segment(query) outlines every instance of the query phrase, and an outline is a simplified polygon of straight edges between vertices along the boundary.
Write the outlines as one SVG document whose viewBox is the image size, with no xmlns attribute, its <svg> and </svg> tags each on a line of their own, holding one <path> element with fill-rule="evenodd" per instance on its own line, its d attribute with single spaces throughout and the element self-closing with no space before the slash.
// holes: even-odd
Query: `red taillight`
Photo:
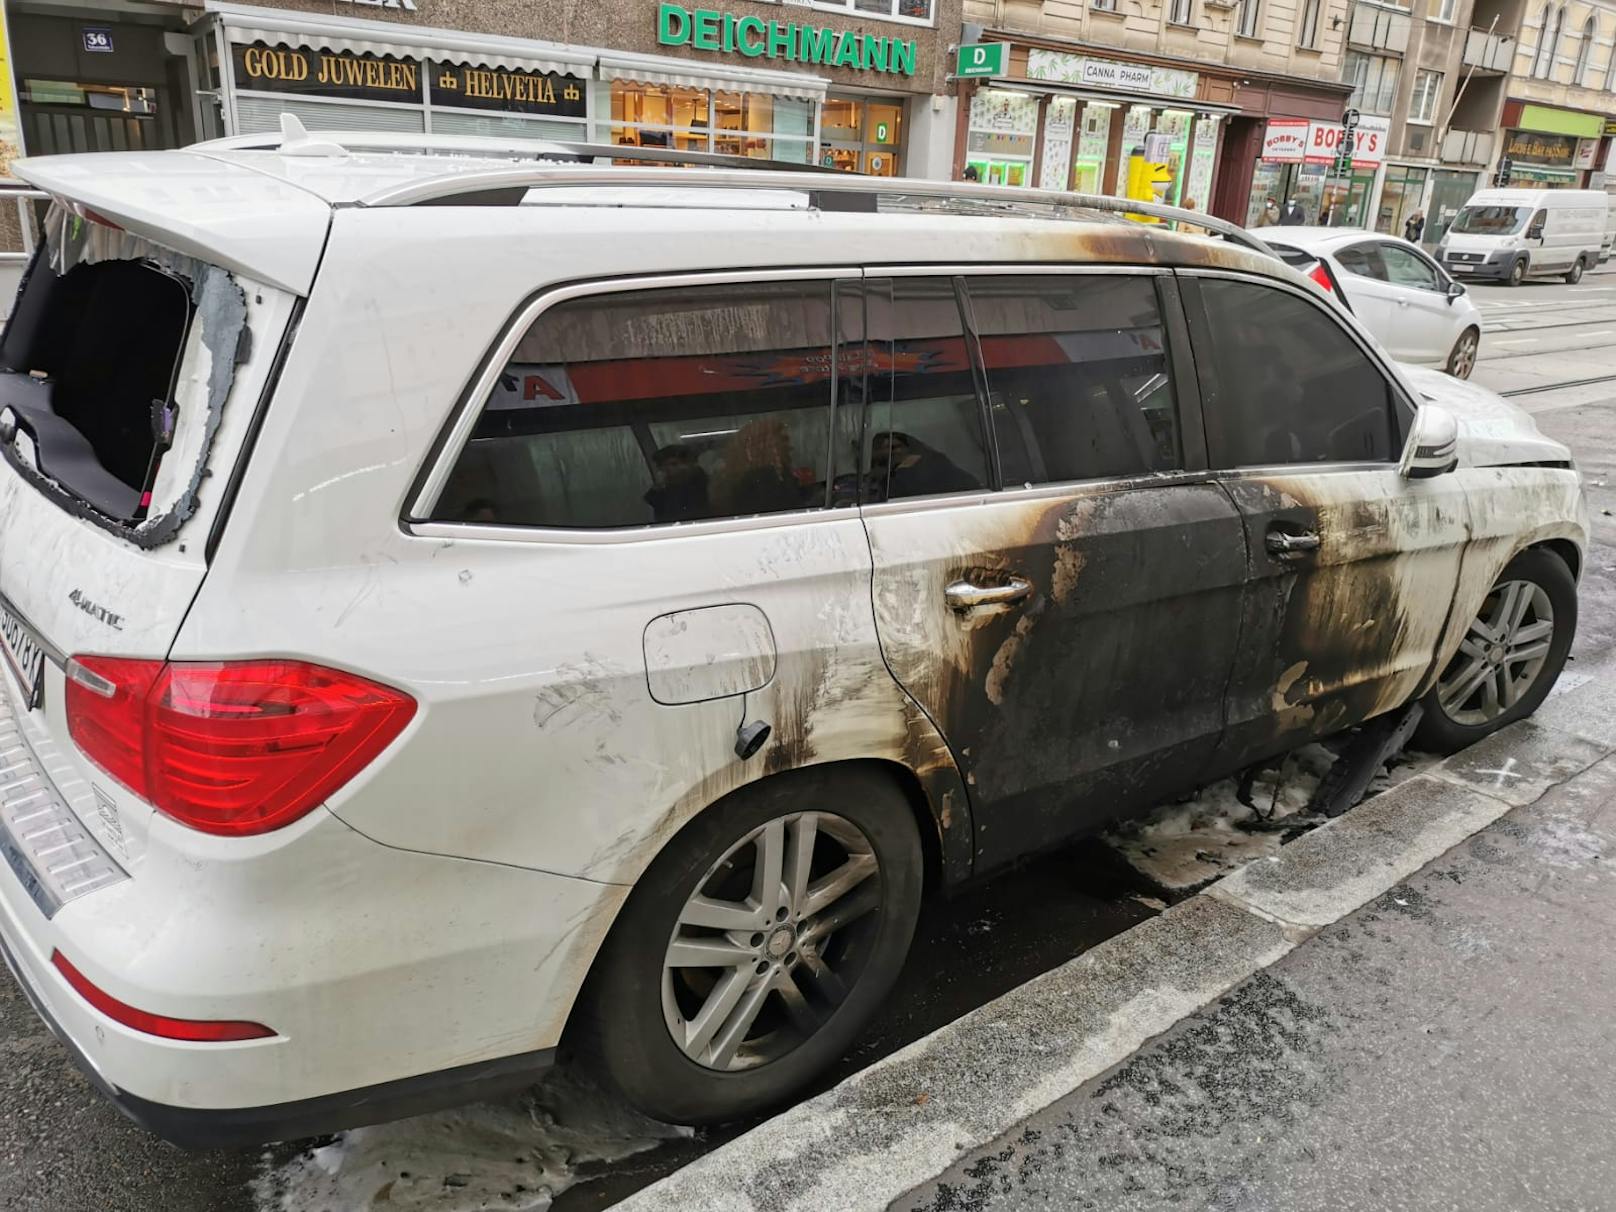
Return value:
<svg viewBox="0 0 1616 1212">
<path fill-rule="evenodd" d="M 1317 262 L 1307 276 L 1326 291 L 1334 291 L 1333 282 L 1328 270 L 1322 262 Z"/>
<path fill-rule="evenodd" d="M 347 673 L 292 660 L 176 664 L 82 655 L 70 661 L 66 705 L 70 733 L 84 754 L 119 782 L 183 824 L 213 834 L 237 836 L 269 832 L 302 817 L 367 766 L 406 727 L 417 706 L 408 695 Z"/>
<path fill-rule="evenodd" d="M 180 1019 L 149 1013 L 123 1003 L 93 984 L 58 951 L 52 951 L 51 961 L 77 993 L 94 1008 L 113 1020 L 140 1032 L 164 1038 L 195 1042 L 230 1042 L 274 1037 L 276 1032 L 261 1024 L 245 1021 Z"/>
</svg>

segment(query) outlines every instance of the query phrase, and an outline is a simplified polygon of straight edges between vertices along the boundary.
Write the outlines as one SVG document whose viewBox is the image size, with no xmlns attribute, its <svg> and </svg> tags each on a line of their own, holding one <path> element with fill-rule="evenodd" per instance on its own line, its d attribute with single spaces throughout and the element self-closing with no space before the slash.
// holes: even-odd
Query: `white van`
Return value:
<svg viewBox="0 0 1616 1212">
<path fill-rule="evenodd" d="M 1603 191 L 1550 189 L 1496 189 L 1479 191 L 1464 205 L 1437 247 L 1438 260 L 1456 277 L 1491 278 L 1516 286 L 1528 277 L 1563 276 L 1568 283 L 1577 283 L 1585 270 L 1599 263 L 1609 215 L 1609 198 Z"/>
<path fill-rule="evenodd" d="M 1607 214 L 1606 225 L 1601 247 L 1600 264 L 1603 264 L 1610 259 L 1613 249 L 1616 244 L 1616 194 L 1607 194 Z"/>
<path fill-rule="evenodd" d="M 1572 641 L 1589 522 L 1570 452 L 1483 388 L 1394 363 L 1356 320 L 1234 226 L 1197 216 L 1236 242 L 1178 235 L 1100 213 L 1123 202 L 1047 194 L 1073 221 L 1033 214 L 1021 191 L 830 174 L 537 164 L 535 154 L 433 135 L 408 154 L 366 152 L 400 135 L 323 132 L 319 140 L 17 160 L 16 173 L 53 196 L 47 232 L 0 345 L 0 956 L 99 1087 L 142 1124 L 192 1144 L 286 1139 L 479 1097 L 528 1081 L 564 1050 L 586 1056 L 641 1109 L 684 1124 L 752 1115 L 811 1083 L 848 1047 L 897 981 L 926 897 L 1327 734 L 1422 703 L 1421 744 L 1452 750 L 1531 714 L 1549 693 Z"/>
</svg>

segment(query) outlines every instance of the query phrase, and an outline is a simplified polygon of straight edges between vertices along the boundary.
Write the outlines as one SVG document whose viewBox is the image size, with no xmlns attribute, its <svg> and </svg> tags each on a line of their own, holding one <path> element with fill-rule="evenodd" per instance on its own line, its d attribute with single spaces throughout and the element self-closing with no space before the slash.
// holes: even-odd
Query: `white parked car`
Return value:
<svg viewBox="0 0 1616 1212">
<path fill-rule="evenodd" d="M 1455 377 L 1468 378 L 1474 369 L 1482 331 L 1482 315 L 1462 286 L 1415 244 L 1399 238 L 1352 228 L 1324 227 L 1275 227 L 1258 233 L 1281 257 L 1327 290 L 1337 291 L 1367 328 L 1398 361 L 1442 368 Z"/>
<path fill-rule="evenodd" d="M 796 1093 L 849 1045 L 896 981 L 925 898 L 1323 735 L 1420 703 L 1424 744 L 1453 749 L 1533 712 L 1557 678 L 1575 630 L 1587 511 L 1571 456 L 1495 395 L 1393 363 L 1350 317 L 1264 253 L 1097 216 L 1065 222 L 1014 213 L 1016 191 L 785 173 L 536 165 L 531 158 L 365 152 L 386 136 L 328 135 L 282 150 L 232 145 L 16 161 L 17 175 L 54 196 L 47 233 L 0 343 L 0 854 L 0 943 L 22 987 L 103 1091 L 143 1124 L 186 1142 L 259 1141 L 333 1129 L 508 1090 L 575 1049 L 645 1111 L 684 1123 L 749 1115 Z"/>
</svg>

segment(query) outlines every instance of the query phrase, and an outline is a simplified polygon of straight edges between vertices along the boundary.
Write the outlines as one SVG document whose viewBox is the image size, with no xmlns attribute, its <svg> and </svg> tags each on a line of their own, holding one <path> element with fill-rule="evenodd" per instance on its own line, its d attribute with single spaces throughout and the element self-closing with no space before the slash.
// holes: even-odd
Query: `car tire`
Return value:
<svg viewBox="0 0 1616 1212">
<path fill-rule="evenodd" d="M 1575 285 L 1580 282 L 1584 271 L 1583 260 L 1579 257 L 1572 267 L 1565 275 L 1565 281 L 1569 284 Z"/>
<path fill-rule="evenodd" d="M 1575 581 L 1565 562 L 1551 551 L 1535 547 L 1519 554 L 1508 564 L 1485 599 L 1460 648 L 1423 701 L 1424 713 L 1415 735 L 1416 747 L 1440 753 L 1452 753 L 1534 713 L 1545 699 L 1564 666 L 1576 630 L 1578 603 Z"/>
<path fill-rule="evenodd" d="M 923 855 L 910 802 L 894 780 L 875 767 L 830 767 L 789 772 L 742 789 L 695 818 L 660 853 L 632 891 L 597 959 L 575 1019 L 578 1056 L 642 1113 L 681 1124 L 714 1124 L 751 1116 L 783 1103 L 840 1058 L 888 995 L 904 963 L 918 916 L 924 875 Z M 757 870 L 767 850 L 780 857 L 779 904 L 769 900 Z M 856 864 L 870 871 L 819 907 L 837 872 L 854 879 Z M 811 865 L 799 879 L 791 878 L 805 836 Z"/>
<path fill-rule="evenodd" d="M 1524 258 L 1519 258 L 1512 263 L 1506 282 L 1510 287 L 1518 287 L 1524 280 L 1528 264 Z"/>
<path fill-rule="evenodd" d="M 1468 379 L 1474 370 L 1479 344 L 1479 331 L 1473 327 L 1469 327 L 1461 334 L 1451 351 L 1445 367 L 1447 373 L 1457 378 Z"/>
</svg>

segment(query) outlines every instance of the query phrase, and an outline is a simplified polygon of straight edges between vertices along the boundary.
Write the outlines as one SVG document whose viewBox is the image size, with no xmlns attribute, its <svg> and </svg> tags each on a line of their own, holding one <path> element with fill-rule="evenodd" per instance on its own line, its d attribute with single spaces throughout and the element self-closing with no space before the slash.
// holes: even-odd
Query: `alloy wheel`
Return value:
<svg viewBox="0 0 1616 1212">
<path fill-rule="evenodd" d="M 708 870 L 682 908 L 665 953 L 662 978 L 662 1008 L 668 1030 L 687 1059 L 720 1071 L 748 1069 L 778 1059 L 814 1035 L 846 998 L 863 970 L 883 899 L 880 866 L 870 841 L 856 825 L 833 813 L 805 812 L 773 819 L 751 831 Z"/>
<path fill-rule="evenodd" d="M 1478 336 L 1472 329 L 1463 333 L 1450 356 L 1449 373 L 1455 377 L 1465 379 L 1469 377 L 1475 365 L 1479 342 Z"/>
<path fill-rule="evenodd" d="M 1515 580 L 1501 583 L 1490 593 L 1437 686 L 1437 699 L 1444 713 L 1457 724 L 1482 725 L 1495 720 L 1526 696 L 1543 670 L 1554 635 L 1555 622 L 1552 604 L 1545 590 L 1533 581 Z"/>
</svg>

